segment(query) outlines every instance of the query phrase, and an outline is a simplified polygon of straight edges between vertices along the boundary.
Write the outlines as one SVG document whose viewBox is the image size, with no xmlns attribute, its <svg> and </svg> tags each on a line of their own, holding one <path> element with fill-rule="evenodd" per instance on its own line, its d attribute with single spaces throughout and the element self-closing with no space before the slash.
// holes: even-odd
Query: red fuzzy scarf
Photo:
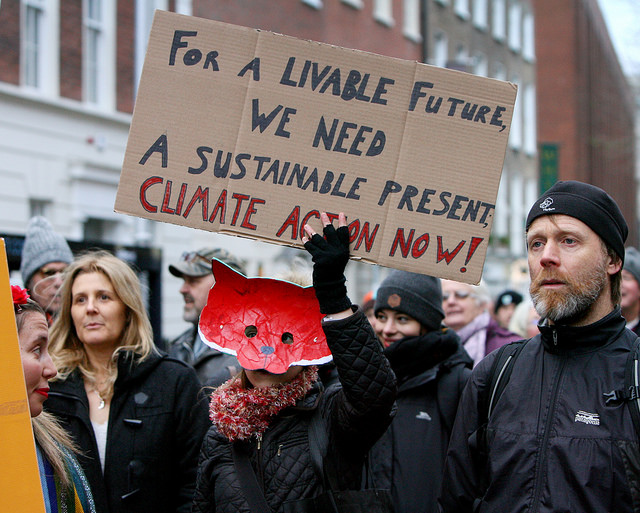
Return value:
<svg viewBox="0 0 640 513">
<path fill-rule="evenodd" d="M 307 366 L 289 382 L 268 387 L 246 389 L 242 387 L 240 376 L 236 376 L 217 388 L 211 395 L 209 413 L 210 420 L 216 425 L 219 432 L 231 441 L 240 440 L 245 440 L 253 436 L 257 438 L 264 433 L 273 417 L 286 407 L 295 405 L 298 400 L 304 397 L 318 379 L 317 366 Z"/>
</svg>

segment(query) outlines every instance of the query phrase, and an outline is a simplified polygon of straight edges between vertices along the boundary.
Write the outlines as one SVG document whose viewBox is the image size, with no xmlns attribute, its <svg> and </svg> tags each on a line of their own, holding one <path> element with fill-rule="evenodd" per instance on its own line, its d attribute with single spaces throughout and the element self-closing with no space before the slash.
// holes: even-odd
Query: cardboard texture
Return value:
<svg viewBox="0 0 640 513">
<path fill-rule="evenodd" d="M 514 84 L 417 63 L 188 16 L 156 11 L 133 117 L 114 210 L 136 216 L 285 245 L 300 246 L 305 221 L 320 231 L 319 211 L 347 214 L 351 236 L 352 257 L 372 263 L 478 284 L 482 273 L 516 94 Z"/>
<path fill-rule="evenodd" d="M 304 287 L 285 281 L 267 278 L 247 278 L 218 260 L 213 258 L 212 267 L 215 283 L 210 292 L 199 322 L 200 336 L 205 343 L 217 350 L 237 356 L 239 364 L 245 369 L 254 370 L 264 369 L 275 374 L 282 374 L 292 365 L 312 365 L 326 363 L 332 359 L 321 324 L 322 315 L 313 287 Z M 299 319 L 306 319 L 303 324 Z"/>
<path fill-rule="evenodd" d="M 5 511 L 44 512 L 45 508 L 37 463 L 34 440 L 22 366 L 11 292 L 7 259 L 4 240 L 0 238 L 0 324 L 3 328 L 1 336 L 2 358 L 0 358 L 0 462 L 0 503 Z"/>
</svg>

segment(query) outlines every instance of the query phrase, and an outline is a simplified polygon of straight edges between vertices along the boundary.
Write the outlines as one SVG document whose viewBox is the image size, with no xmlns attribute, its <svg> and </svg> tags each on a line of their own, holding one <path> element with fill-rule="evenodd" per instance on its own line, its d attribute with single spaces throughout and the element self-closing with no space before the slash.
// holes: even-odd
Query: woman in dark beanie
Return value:
<svg viewBox="0 0 640 513">
<path fill-rule="evenodd" d="M 437 500 L 449 437 L 454 420 L 459 397 L 471 371 L 472 360 L 463 348 L 455 332 L 440 325 L 444 316 L 442 307 L 442 291 L 439 278 L 397 270 L 391 272 L 381 285 L 376 295 L 374 328 L 384 347 L 384 351 L 398 380 L 397 413 L 389 428 L 370 452 L 370 463 L 375 488 L 390 488 L 396 513 L 429 513 L 438 511 Z"/>
</svg>

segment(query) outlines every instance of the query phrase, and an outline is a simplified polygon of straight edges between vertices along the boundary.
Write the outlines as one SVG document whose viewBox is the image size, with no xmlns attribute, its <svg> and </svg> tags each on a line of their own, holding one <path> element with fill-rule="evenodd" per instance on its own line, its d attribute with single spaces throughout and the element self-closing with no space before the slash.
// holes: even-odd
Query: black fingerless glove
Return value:
<svg viewBox="0 0 640 513">
<path fill-rule="evenodd" d="M 326 314 L 341 312 L 350 308 L 351 302 L 347 296 L 346 280 L 343 274 L 349 259 L 349 232 L 346 226 L 336 229 L 330 224 L 323 228 L 324 237 L 318 234 L 313 235 L 311 239 L 304 244 L 305 249 L 311 254 L 314 263 L 313 272 L 313 284 L 320 307 L 321 313 Z"/>
</svg>

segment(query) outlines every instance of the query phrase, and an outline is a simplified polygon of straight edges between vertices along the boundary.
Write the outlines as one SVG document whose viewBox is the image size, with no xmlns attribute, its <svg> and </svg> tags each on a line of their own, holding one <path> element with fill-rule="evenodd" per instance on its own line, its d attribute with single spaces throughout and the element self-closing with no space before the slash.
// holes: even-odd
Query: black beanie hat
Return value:
<svg viewBox="0 0 640 513">
<path fill-rule="evenodd" d="M 417 320 L 421 325 L 430 330 L 435 330 L 439 328 L 444 317 L 442 291 L 440 279 L 430 276 L 398 270 L 394 270 L 383 281 L 376 293 L 375 310 L 376 315 L 381 309 L 389 309 L 407 314 Z"/>
<path fill-rule="evenodd" d="M 575 218 L 581 221 L 591 228 L 602 240 L 616 252 L 624 263 L 625 253 L 624 244 L 628 234 L 628 228 L 625 220 L 616 202 L 603 190 L 593 185 L 575 181 L 558 181 L 539 198 L 530 209 L 526 223 L 526 232 L 535 219 L 543 215 L 564 214 Z"/>
</svg>

